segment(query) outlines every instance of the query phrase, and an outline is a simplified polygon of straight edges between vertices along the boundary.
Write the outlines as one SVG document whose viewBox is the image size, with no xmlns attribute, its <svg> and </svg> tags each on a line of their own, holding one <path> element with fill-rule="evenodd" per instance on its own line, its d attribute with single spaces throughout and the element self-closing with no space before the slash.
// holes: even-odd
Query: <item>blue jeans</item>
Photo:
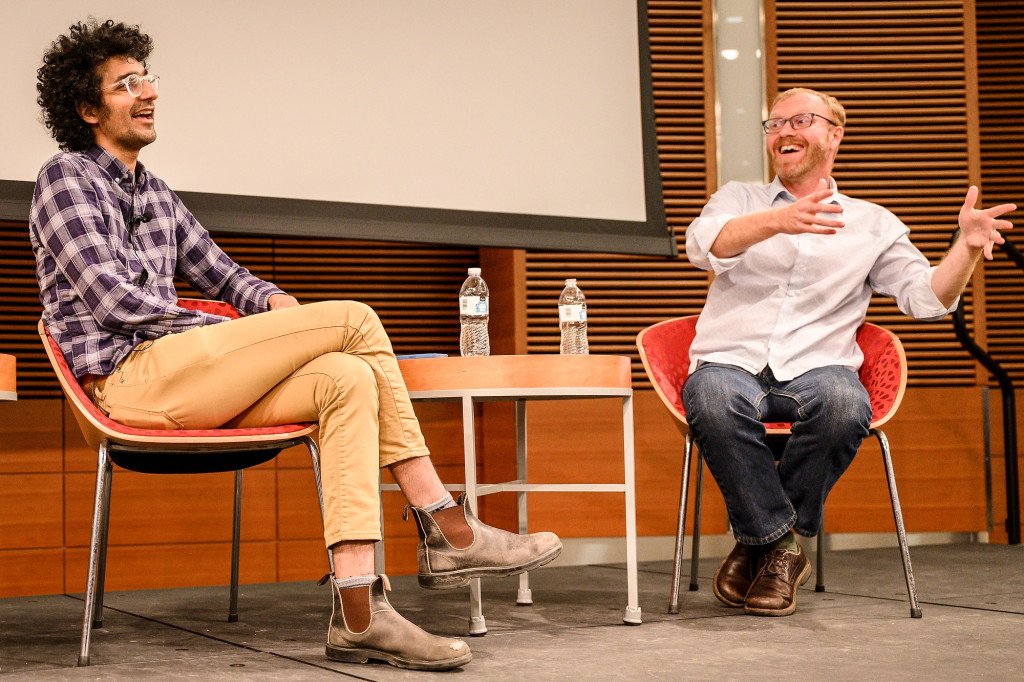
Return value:
<svg viewBox="0 0 1024 682">
<path fill-rule="evenodd" d="M 855 373 L 843 367 L 831 366 L 813 369 L 789 381 L 777 381 L 768 367 L 756 375 L 732 365 L 704 362 L 690 376 L 681 391 L 688 421 L 698 448 L 723 494 L 737 543 L 760 546 L 777 540 L 790 530 L 805 536 L 816 536 L 821 526 L 824 502 L 829 491 L 852 461 L 868 432 L 872 413 L 868 395 Z M 777 465 L 771 448 L 766 443 L 765 422 L 792 422 L 792 436 L 788 439 Z"/>
</svg>

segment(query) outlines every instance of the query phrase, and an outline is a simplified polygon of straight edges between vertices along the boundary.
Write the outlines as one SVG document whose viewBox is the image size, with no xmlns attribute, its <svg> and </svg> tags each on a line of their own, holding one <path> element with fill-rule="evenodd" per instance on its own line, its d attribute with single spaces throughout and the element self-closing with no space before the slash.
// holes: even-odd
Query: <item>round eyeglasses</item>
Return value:
<svg viewBox="0 0 1024 682">
<path fill-rule="evenodd" d="M 834 126 L 839 126 L 835 122 L 823 116 L 813 113 L 801 113 L 788 118 L 772 118 L 762 121 L 762 125 L 764 132 L 770 134 L 780 132 L 785 126 L 788 121 L 793 130 L 797 130 L 809 128 L 813 123 L 815 117 L 820 118 Z"/>
<path fill-rule="evenodd" d="M 131 74 L 101 89 L 102 91 L 114 89 L 122 87 L 133 97 L 137 98 L 142 94 L 145 82 L 151 84 L 155 93 L 159 88 L 159 76 L 151 74 L 141 75 L 135 74 Z"/>
</svg>

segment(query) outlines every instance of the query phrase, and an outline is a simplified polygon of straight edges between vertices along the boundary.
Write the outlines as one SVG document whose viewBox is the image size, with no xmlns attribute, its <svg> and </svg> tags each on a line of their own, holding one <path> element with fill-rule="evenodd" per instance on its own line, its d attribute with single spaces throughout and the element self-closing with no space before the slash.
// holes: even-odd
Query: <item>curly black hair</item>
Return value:
<svg viewBox="0 0 1024 682">
<path fill-rule="evenodd" d="M 100 23 L 91 17 L 88 22 L 79 22 L 70 26 L 69 34 L 58 37 L 43 56 L 43 64 L 37 71 L 37 102 L 42 108 L 42 121 L 63 151 L 84 151 L 94 143 L 92 131 L 78 113 L 77 105 L 85 103 L 100 109 L 102 102 L 100 87 L 101 83 L 97 67 L 110 57 L 122 56 L 131 58 L 144 65 L 152 50 L 152 40 L 136 26 L 130 26 L 110 20 Z"/>
</svg>

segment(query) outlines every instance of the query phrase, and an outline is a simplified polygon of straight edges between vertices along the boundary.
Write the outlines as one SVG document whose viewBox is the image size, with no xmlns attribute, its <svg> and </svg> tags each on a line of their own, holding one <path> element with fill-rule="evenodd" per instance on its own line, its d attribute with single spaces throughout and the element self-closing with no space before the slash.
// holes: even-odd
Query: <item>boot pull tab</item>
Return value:
<svg viewBox="0 0 1024 682">
<path fill-rule="evenodd" d="M 404 522 L 407 522 L 409 518 L 409 511 L 411 508 L 413 506 L 408 504 L 403 507 L 402 516 Z"/>
<path fill-rule="evenodd" d="M 382 585 L 384 590 L 388 592 L 392 589 L 387 575 L 382 573 L 380 577 L 382 580 Z"/>
<path fill-rule="evenodd" d="M 326 584 L 332 577 L 332 573 L 327 573 L 321 578 L 317 582 L 317 586 L 322 586 Z"/>
</svg>

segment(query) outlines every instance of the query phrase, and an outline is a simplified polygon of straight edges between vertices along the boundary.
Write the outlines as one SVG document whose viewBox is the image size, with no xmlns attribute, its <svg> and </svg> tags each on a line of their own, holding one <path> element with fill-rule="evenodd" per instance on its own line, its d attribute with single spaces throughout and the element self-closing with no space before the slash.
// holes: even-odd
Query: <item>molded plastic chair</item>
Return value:
<svg viewBox="0 0 1024 682">
<path fill-rule="evenodd" d="M 685 440 L 684 456 L 669 612 L 678 613 L 679 586 L 685 528 L 687 497 L 691 464 L 695 460 L 697 479 L 695 495 L 694 532 L 689 589 L 695 592 L 699 554 L 700 517 L 703 471 L 702 461 L 698 451 L 692 447 L 693 440 L 687 424 L 681 393 L 689 371 L 689 348 L 694 339 L 697 315 L 666 320 L 640 331 L 636 342 L 644 367 L 657 393 L 669 411 Z M 880 428 L 894 415 L 902 400 L 907 382 L 907 361 L 902 345 L 894 334 L 874 324 L 865 323 L 858 329 L 857 342 L 865 357 L 858 375 L 868 392 L 873 412 L 870 433 L 876 437 L 881 447 L 910 603 L 911 616 L 919 619 L 921 615 L 887 438 Z M 775 451 L 790 435 L 790 423 L 766 423 L 767 442 Z M 816 592 L 824 592 L 823 566 L 824 530 L 818 533 Z"/>
<path fill-rule="evenodd" d="M 38 331 L 47 354 L 70 406 L 88 445 L 98 453 L 97 475 L 79 666 L 88 665 L 91 627 L 102 627 L 104 581 L 113 463 L 132 471 L 156 474 L 183 474 L 235 471 L 234 515 L 229 609 L 228 622 L 237 622 L 238 581 L 242 480 L 242 470 L 268 461 L 288 447 L 304 445 L 311 454 L 322 514 L 323 510 L 318 447 L 311 436 L 317 429 L 316 423 L 308 423 L 244 429 L 158 430 L 127 427 L 111 420 L 95 407 L 73 375 L 57 344 L 41 320 Z M 181 299 L 179 306 L 233 318 L 240 317 L 235 307 L 223 302 Z"/>
</svg>

